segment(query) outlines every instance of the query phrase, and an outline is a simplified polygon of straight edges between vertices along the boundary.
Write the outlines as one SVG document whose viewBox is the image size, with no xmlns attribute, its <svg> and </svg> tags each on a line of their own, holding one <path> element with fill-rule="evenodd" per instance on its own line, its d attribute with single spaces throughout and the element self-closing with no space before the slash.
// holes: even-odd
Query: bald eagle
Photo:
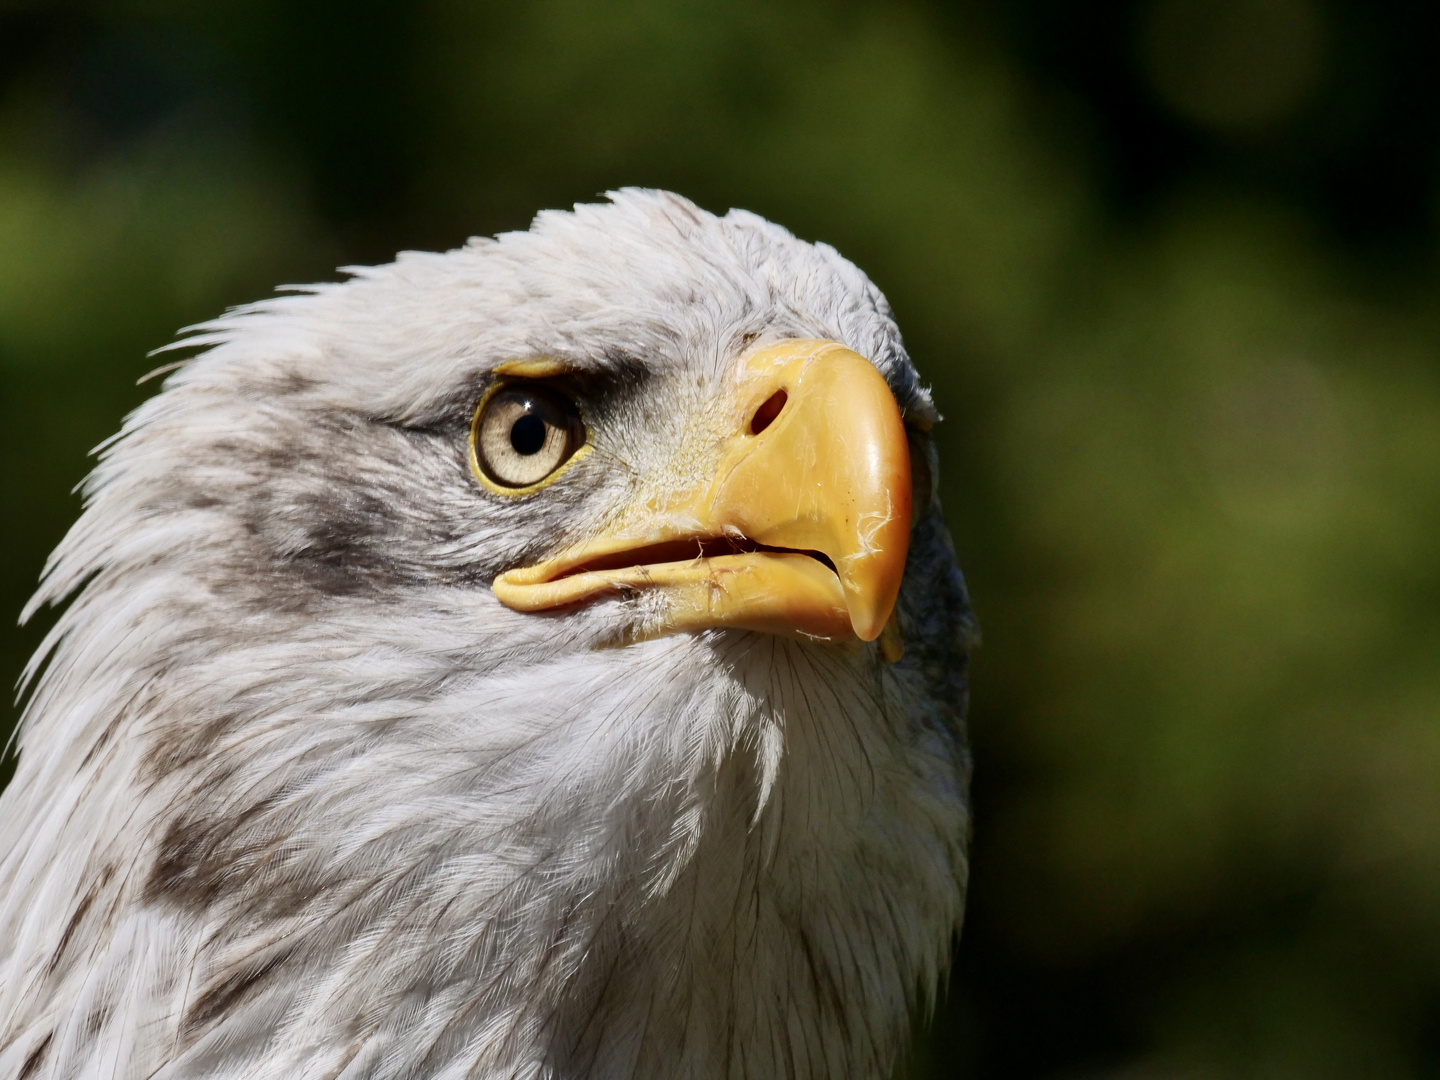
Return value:
<svg viewBox="0 0 1440 1080">
<path fill-rule="evenodd" d="M 0 799 L 0 1079 L 354 1078 L 886 1077 L 948 962 L 966 891 L 969 759 L 963 733 L 970 606 L 935 494 L 934 412 L 881 293 L 845 258 L 743 211 L 717 217 L 670 193 L 630 189 L 445 254 L 416 253 L 227 313 L 180 342 L 205 347 L 125 422 L 85 484 L 85 511 L 54 554 L 31 606 L 71 601 L 31 665 L 16 777 Z"/>
</svg>

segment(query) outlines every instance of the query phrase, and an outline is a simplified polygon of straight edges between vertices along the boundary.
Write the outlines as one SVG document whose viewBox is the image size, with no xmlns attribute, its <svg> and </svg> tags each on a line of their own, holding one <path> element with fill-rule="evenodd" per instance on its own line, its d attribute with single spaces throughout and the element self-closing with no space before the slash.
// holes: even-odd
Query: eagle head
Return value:
<svg viewBox="0 0 1440 1080">
<path fill-rule="evenodd" d="M 936 987 L 960 920 L 966 877 L 968 759 L 962 732 L 969 605 L 934 491 L 933 411 L 881 293 L 849 261 L 746 212 L 716 218 L 673 194 L 631 189 L 446 254 L 417 254 L 227 313 L 180 342 L 207 347 L 125 422 L 85 485 L 86 510 L 51 559 L 34 606 L 73 597 L 34 663 L 15 779 L 0 801 L 0 1077 L 286 1078 L 887 1077 L 904 1042 L 911 1010 Z"/>
</svg>

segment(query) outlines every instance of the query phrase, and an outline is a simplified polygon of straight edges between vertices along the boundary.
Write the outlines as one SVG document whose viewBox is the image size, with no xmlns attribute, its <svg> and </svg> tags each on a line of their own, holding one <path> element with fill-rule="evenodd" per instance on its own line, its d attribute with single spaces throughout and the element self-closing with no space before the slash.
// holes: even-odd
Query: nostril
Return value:
<svg viewBox="0 0 1440 1080">
<path fill-rule="evenodd" d="M 759 434 L 764 430 L 776 419 L 783 409 L 787 400 L 787 392 L 782 389 L 777 391 L 766 400 L 759 408 L 752 419 L 750 427 L 751 434 Z"/>
</svg>

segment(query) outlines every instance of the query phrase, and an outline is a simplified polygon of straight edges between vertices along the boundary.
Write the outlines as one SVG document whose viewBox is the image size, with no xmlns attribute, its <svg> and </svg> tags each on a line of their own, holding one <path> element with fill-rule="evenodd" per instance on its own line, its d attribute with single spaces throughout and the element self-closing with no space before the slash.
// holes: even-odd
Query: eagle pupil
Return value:
<svg viewBox="0 0 1440 1080">
<path fill-rule="evenodd" d="M 534 412 L 523 414 L 514 423 L 510 432 L 510 441 L 513 448 L 520 455 L 529 456 L 539 452 L 545 444 L 547 432 L 544 420 Z"/>
</svg>

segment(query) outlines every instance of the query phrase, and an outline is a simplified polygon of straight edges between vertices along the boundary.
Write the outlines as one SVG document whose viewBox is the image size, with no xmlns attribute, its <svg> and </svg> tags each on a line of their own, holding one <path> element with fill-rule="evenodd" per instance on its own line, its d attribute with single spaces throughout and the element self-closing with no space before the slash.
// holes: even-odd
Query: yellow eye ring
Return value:
<svg viewBox="0 0 1440 1080">
<path fill-rule="evenodd" d="M 468 448 L 471 471 L 483 487 L 495 494 L 510 497 L 526 496 L 549 486 L 591 450 L 586 427 L 575 404 L 550 387 L 527 380 L 501 380 L 486 390 L 476 407 L 469 432 Z"/>
</svg>

